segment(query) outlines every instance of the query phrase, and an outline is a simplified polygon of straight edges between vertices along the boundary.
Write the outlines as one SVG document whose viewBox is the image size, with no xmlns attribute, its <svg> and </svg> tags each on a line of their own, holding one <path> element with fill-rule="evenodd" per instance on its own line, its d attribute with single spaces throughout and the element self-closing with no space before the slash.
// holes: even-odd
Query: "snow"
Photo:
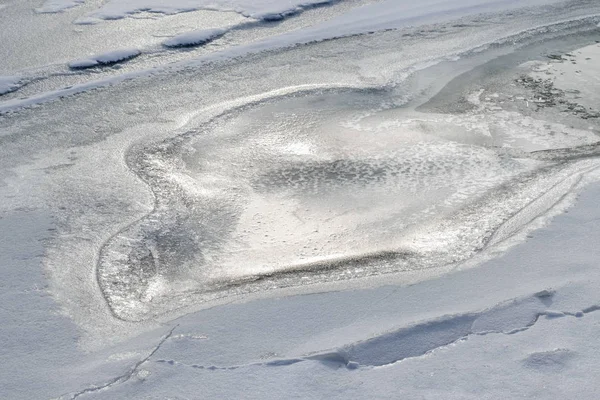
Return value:
<svg viewBox="0 0 600 400">
<path fill-rule="evenodd" d="M 64 11 L 68 9 L 73 8 L 84 3 L 86 0 L 46 0 L 42 6 L 38 8 L 36 8 L 36 12 L 41 13 L 55 13 Z"/>
<path fill-rule="evenodd" d="M 89 14 L 84 21 L 89 23 L 100 20 L 111 20 L 124 18 L 130 15 L 142 12 L 160 13 L 170 15 L 185 12 L 204 10 L 233 11 L 251 18 L 270 20 L 281 19 L 288 15 L 297 13 L 308 7 L 331 3 L 336 0 L 209 0 L 176 0 L 166 3 L 160 0 L 110 0 L 96 11 Z"/>
<path fill-rule="evenodd" d="M 125 69 L 65 71 L 64 61 L 52 71 L 65 87 L 57 91 L 19 71 L 0 78 L 0 93 L 39 84 L 37 92 L 8 94 L 0 105 L 0 233 L 0 293 L 0 346 L 6 366 L 0 373 L 0 398 L 110 399 L 185 398 L 400 398 L 449 399 L 563 398 L 598 399 L 599 324 L 600 192 L 598 98 L 598 47 L 594 4 L 550 1 L 383 1 L 352 10 L 321 24 L 294 25 L 310 14 L 279 24 L 210 29 L 183 24 L 163 25 L 157 41 Z M 212 5 L 262 19 L 276 19 L 309 3 L 264 1 L 217 2 Z M 142 54 L 138 48 L 99 53 L 69 64 L 73 70 L 114 64 Z M 158 1 L 121 1 L 120 18 L 152 5 L 147 11 L 172 13 L 207 1 L 173 1 L 162 12 Z M 33 16 L 41 21 L 67 21 L 90 12 L 81 6 L 68 13 Z M 228 40 L 185 52 L 161 47 L 199 45 L 227 32 Z M 229 39 L 241 30 L 250 37 L 246 44 L 228 48 Z M 391 27 L 396 31 L 325 41 L 321 40 Z M 135 68 L 147 58 L 160 59 L 158 68 Z M 261 28 L 278 34 L 254 41 L 252 34 Z M 130 19 L 113 22 L 126 39 Z M 101 34 L 108 24 L 74 28 Z M 49 41 L 39 44 L 47 51 L 66 44 Z M 549 48 L 564 60 L 544 58 Z M 552 80 L 551 90 L 535 80 Z M 508 12 L 526 4 L 532 9 Z M 70 76 L 83 77 L 72 86 Z M 116 0 L 102 7 L 120 7 Z"/>
<path fill-rule="evenodd" d="M 188 315 L 157 331 L 163 337 L 154 339 L 156 344 L 132 359 L 131 364 L 153 352 L 152 356 L 117 384 L 89 395 L 93 398 L 193 397 L 200 389 L 205 397 L 282 398 L 293 392 L 298 399 L 325 396 L 332 398 L 388 398 L 390 393 L 407 398 L 491 399 L 529 397 L 543 399 L 576 397 L 593 400 L 600 392 L 597 382 L 589 377 L 597 370 L 598 341 L 594 340 L 600 318 L 595 287 L 600 282 L 596 264 L 598 249 L 594 245 L 600 234 L 596 202 L 600 187 L 595 185 L 585 191 L 576 207 L 558 218 L 526 243 L 512 250 L 499 259 L 486 263 L 477 269 L 458 272 L 443 278 L 404 287 L 389 286 L 376 289 L 336 292 L 255 301 L 225 306 Z M 104 381 L 96 379 L 95 384 L 100 386 Z"/>
<path fill-rule="evenodd" d="M 112 65 L 130 60 L 140 55 L 141 51 L 137 49 L 132 48 L 128 49 L 123 49 L 112 51 L 87 58 L 70 62 L 69 67 L 73 69 L 83 69 L 100 66 Z"/>
<path fill-rule="evenodd" d="M 167 40 L 163 44 L 167 47 L 186 47 L 200 45 L 204 44 L 213 40 L 225 34 L 228 30 L 216 28 L 212 29 L 200 30 L 189 32 L 184 33 Z"/>
<path fill-rule="evenodd" d="M 0 76 L 0 95 L 1 95 L 14 91 L 18 89 L 20 85 L 21 79 L 20 77 L 12 76 Z"/>
<path fill-rule="evenodd" d="M 64 89 L 57 89 L 42 93 L 33 95 L 24 100 L 16 99 L 0 104 L 0 113 L 7 112 L 45 102 L 51 101 L 57 98 L 101 87 L 109 86 L 136 77 L 148 76 L 154 74 L 159 70 L 184 69 L 190 67 L 197 67 L 210 62 L 245 56 L 249 54 L 275 50 L 301 44 L 368 32 L 375 30 L 411 26 L 419 26 L 431 22 L 431 8 L 424 8 L 412 7 L 413 13 L 411 17 L 404 18 L 403 10 L 411 10 L 411 3 L 402 3 L 402 5 L 394 8 L 398 13 L 391 13 L 381 9 L 375 4 L 365 6 L 333 20 L 303 29 L 270 37 L 266 39 L 243 45 L 231 47 L 193 59 L 171 64 L 167 66 L 129 72 L 121 75 L 74 85 Z M 557 0 L 526 0 L 526 2 L 507 2 L 497 0 L 487 8 L 474 7 L 468 8 L 463 7 L 464 3 L 444 2 L 443 4 L 448 13 L 436 13 L 435 22 L 449 20 L 484 11 L 493 6 L 497 8 L 509 9 L 541 3 L 553 3 Z M 83 66 L 94 64 L 93 58 L 79 60 Z M 490 2 L 488 0 L 476 0 L 478 4 Z M 382 18 L 382 22 L 375 20 L 377 14 Z M 364 16 L 372 16 L 373 18 L 361 18 Z M 414 12 L 419 9 L 420 14 Z M 575 16 L 575 20 L 582 17 Z"/>
</svg>

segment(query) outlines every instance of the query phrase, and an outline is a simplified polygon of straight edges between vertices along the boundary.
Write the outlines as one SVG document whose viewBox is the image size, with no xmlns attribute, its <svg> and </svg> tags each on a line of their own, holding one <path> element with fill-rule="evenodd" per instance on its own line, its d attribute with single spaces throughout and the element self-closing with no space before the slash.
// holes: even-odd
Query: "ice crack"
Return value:
<svg viewBox="0 0 600 400">
<path fill-rule="evenodd" d="M 520 299 L 477 313 L 471 313 L 449 316 L 392 331 L 367 340 L 351 344 L 341 348 L 300 357 L 228 366 L 189 364 L 170 359 L 162 359 L 155 361 L 164 365 L 188 367 L 201 370 L 216 371 L 233 370 L 252 367 L 284 367 L 307 361 L 316 361 L 332 368 L 346 368 L 350 370 L 366 367 L 390 365 L 411 358 L 418 358 L 429 354 L 436 350 L 467 340 L 470 336 L 483 336 L 493 334 L 512 335 L 529 330 L 543 317 L 550 319 L 569 317 L 581 318 L 587 314 L 600 310 L 600 305 L 595 305 L 576 312 L 558 311 L 547 309 L 535 311 L 535 306 L 546 304 L 554 296 L 554 292 L 546 290 L 524 299 Z"/>
<path fill-rule="evenodd" d="M 150 352 L 147 356 L 137 362 L 125 373 L 116 377 L 105 383 L 97 386 L 90 387 L 70 395 L 69 399 L 75 399 L 82 395 L 99 391 L 126 382 L 136 374 L 141 366 L 151 358 L 172 335 L 175 330 L 179 325 L 176 325 L 168 332 Z M 65 398 L 65 394 L 59 398 Z"/>
</svg>

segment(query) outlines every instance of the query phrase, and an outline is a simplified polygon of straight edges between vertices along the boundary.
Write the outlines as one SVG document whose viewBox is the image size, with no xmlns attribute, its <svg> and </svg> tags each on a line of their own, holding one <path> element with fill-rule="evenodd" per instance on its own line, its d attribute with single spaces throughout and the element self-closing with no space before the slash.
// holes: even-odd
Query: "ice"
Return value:
<svg viewBox="0 0 600 400">
<path fill-rule="evenodd" d="M 465 260 L 484 247 L 502 243 L 542 214 L 550 210 L 580 182 L 582 174 L 598 166 L 596 161 L 583 161 L 567 165 L 549 158 L 540 161 L 519 152 L 514 159 L 498 149 L 541 151 L 597 144 L 599 139 L 590 131 L 578 129 L 563 137 L 551 132 L 570 129 L 564 125 L 549 127 L 516 113 L 490 112 L 486 103 L 465 116 L 428 115 L 376 108 L 371 94 L 354 93 L 268 101 L 219 118 L 195 134 L 192 128 L 182 141 L 166 142 L 133 157 L 132 168 L 150 185 L 157 202 L 154 211 L 111 238 L 106 244 L 98 264 L 100 283 L 111 306 L 124 319 L 136 319 L 172 308 L 171 297 L 177 293 L 179 306 L 187 301 L 200 302 L 212 297 L 220 290 L 267 278 L 276 286 L 280 276 L 282 286 L 304 274 L 305 283 L 320 279 L 347 279 L 374 274 L 429 268 Z M 346 271 L 331 273 L 346 264 Z"/>
<path fill-rule="evenodd" d="M 597 113 L 597 2 L 517 1 L 342 1 L 304 13 L 313 2 L 230 2 L 236 13 L 207 25 L 198 21 L 220 10 L 161 18 L 126 1 L 118 20 L 90 27 L 69 24 L 97 8 L 120 3 L 91 1 L 66 13 L 31 13 L 31 2 L 11 2 L 3 13 L 10 43 L 0 41 L 0 50 L 24 49 L 47 63 L 47 80 L 0 57 L 4 86 L 9 89 L 0 105 L 0 232 L 0 346 L 6 366 L 0 374 L 0 398 L 112 399 L 129 398 L 423 398 L 427 399 L 600 398 L 600 387 L 593 377 L 598 365 L 600 222 L 600 128 Z M 170 39 L 176 46 L 199 45 L 211 38 L 211 27 L 227 29 L 226 37 L 202 48 L 165 49 Z M 89 49 L 57 39 L 50 32 L 91 37 Z M 151 35 L 121 52 L 104 52 L 134 38 L 133 31 Z M 124 68 L 92 68 L 126 60 L 144 54 Z M 166 13 L 184 11 L 183 2 L 168 3 Z M 66 61 L 89 52 L 97 53 L 65 68 Z M 44 57 L 72 45 L 78 50 L 55 57 Z M 19 13 L 40 24 L 22 26 Z M 32 28 L 41 40 L 28 40 Z"/>
<path fill-rule="evenodd" d="M 189 32 L 184 33 L 167 40 L 163 44 L 167 47 L 186 47 L 200 45 L 204 44 L 213 40 L 221 36 L 227 32 L 227 29 L 222 29 L 216 28 L 212 29 L 200 30 Z"/>
<path fill-rule="evenodd" d="M 21 79 L 20 77 L 12 76 L 0 76 L 0 95 L 2 95 L 17 90 L 21 85 Z"/>
<path fill-rule="evenodd" d="M 576 109 L 583 114 L 600 116 L 600 114 L 593 114 L 600 111 L 600 108 L 596 99 L 595 84 L 590 84 L 590 82 L 598 82 L 600 74 L 600 64 L 597 62 L 600 57 L 600 44 L 596 44 L 579 49 L 572 54 L 566 55 L 559 61 L 554 61 L 546 63 L 538 63 L 533 65 L 534 72 L 530 75 L 536 79 L 551 83 L 553 89 L 561 91 L 568 100 L 583 106 Z M 541 99 L 545 101 L 548 99 Z"/>
<path fill-rule="evenodd" d="M 111 65 L 127 61 L 140 55 L 141 51 L 137 49 L 132 48 L 128 49 L 121 49 L 101 54 L 85 59 L 76 60 L 69 63 L 69 67 L 73 69 L 84 69 L 99 66 L 104 66 Z"/>
</svg>

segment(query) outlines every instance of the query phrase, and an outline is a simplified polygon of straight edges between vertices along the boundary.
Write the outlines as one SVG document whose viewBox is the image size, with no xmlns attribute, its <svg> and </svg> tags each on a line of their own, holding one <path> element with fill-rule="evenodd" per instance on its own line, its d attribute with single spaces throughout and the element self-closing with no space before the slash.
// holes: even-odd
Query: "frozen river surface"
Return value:
<svg viewBox="0 0 600 400">
<path fill-rule="evenodd" d="M 406 398 L 508 398 L 526 393 L 540 399 L 557 374 L 565 379 L 564 396 L 598 393 L 599 387 L 575 379 L 600 368 L 593 360 L 599 349 L 592 341 L 598 304 L 593 289 L 600 279 L 594 260 L 599 233 L 594 202 L 600 176 L 600 6 L 593 1 L 426 1 L 416 5 L 401 0 L 291 1 L 98 1 L 0 1 L 0 85 L 0 210 L 2 268 L 7 278 L 2 287 L 3 349 L 17 365 L 13 372 L 0 373 L 0 398 L 193 398 L 198 390 L 206 390 L 206 398 L 239 398 L 245 386 L 251 398 L 290 397 L 396 398 L 401 380 Z M 458 366 L 457 375 L 441 377 L 437 386 L 407 373 L 413 370 L 430 377 L 447 362 Z M 498 359 L 481 386 L 467 384 L 477 367 Z M 495 375 L 514 380 L 516 358 L 523 370 L 518 382 L 492 390 Z M 291 376 L 318 376 L 330 382 L 303 386 Z M 519 332 L 521 341 L 504 357 L 501 349 Z M 561 317 L 561 326 L 551 334 L 540 326 Z M 577 221 L 556 217 L 574 206 Z M 283 382 L 275 391 L 272 378 Z"/>
</svg>

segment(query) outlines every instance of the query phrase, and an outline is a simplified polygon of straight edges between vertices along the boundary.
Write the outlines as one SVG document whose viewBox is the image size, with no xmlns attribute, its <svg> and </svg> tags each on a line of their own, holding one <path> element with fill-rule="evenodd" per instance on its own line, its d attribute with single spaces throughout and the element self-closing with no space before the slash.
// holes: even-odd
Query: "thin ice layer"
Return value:
<svg viewBox="0 0 600 400">
<path fill-rule="evenodd" d="M 377 94 L 342 93 L 283 99 L 240 110 L 190 132 L 183 137 L 138 153 L 130 163 L 157 196 L 154 211 L 112 238 L 104 248 L 99 266 L 100 285 L 117 315 L 127 319 L 141 319 L 193 301 L 218 297 L 228 288 L 268 278 L 276 288 L 279 275 L 290 285 L 440 266 L 469 258 L 491 239 L 499 243 L 556 202 L 578 182 L 580 173 L 593 167 L 593 162 L 554 164 L 534 157 L 510 156 L 511 146 L 547 149 L 540 137 L 552 133 L 517 113 L 498 113 L 484 121 L 485 106 L 463 117 L 402 112 L 393 119 L 394 109 L 387 111 L 374 107 Z M 593 133 L 554 138 L 558 146 L 596 143 Z M 520 210 L 521 214 L 516 224 L 504 224 Z"/>
</svg>

